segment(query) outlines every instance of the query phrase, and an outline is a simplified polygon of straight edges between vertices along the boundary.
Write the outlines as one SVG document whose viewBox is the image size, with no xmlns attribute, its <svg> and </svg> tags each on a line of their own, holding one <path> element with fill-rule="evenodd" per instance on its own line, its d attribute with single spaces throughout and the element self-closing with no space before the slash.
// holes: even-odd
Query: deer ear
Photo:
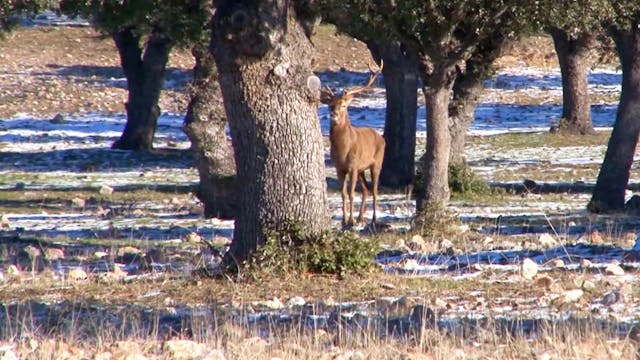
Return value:
<svg viewBox="0 0 640 360">
<path fill-rule="evenodd" d="M 322 88 L 320 92 L 320 99 L 321 103 L 329 105 L 333 100 L 334 98 L 334 94 L 332 90 L 327 86 L 327 87 Z"/>
</svg>

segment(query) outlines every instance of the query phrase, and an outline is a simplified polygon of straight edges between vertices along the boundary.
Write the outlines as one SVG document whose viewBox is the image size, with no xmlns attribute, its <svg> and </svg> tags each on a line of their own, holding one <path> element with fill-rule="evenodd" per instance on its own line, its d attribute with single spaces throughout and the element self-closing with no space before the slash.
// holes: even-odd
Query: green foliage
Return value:
<svg viewBox="0 0 640 360">
<path fill-rule="evenodd" d="M 374 264 L 374 258 L 380 248 L 377 240 L 362 238 L 353 232 L 325 232 L 318 236 L 308 237 L 303 236 L 298 228 L 293 228 L 287 232 L 273 233 L 268 236 L 265 243 L 256 250 L 246 265 L 250 273 L 267 273 L 279 276 L 290 274 L 309 272 L 324 274 L 333 274 L 343 276 L 352 273 L 361 274 L 371 270 Z"/>
<path fill-rule="evenodd" d="M 202 41 L 208 37 L 209 25 L 212 11 L 210 1 L 202 0 L 139 0 L 133 1 L 111 0 L 62 0 L 61 5 L 61 12 L 71 15 L 80 15 L 88 19 L 96 29 L 106 34 L 110 34 L 126 28 L 132 28 L 141 37 L 153 32 L 160 33 L 170 38 L 173 44 L 179 46 L 189 46 L 194 42 Z"/>
<path fill-rule="evenodd" d="M 50 2 L 46 0 L 0 0 L 0 33 L 10 30 L 16 24 L 17 16 L 23 15 L 34 14 L 49 6 Z"/>
<path fill-rule="evenodd" d="M 476 174 L 466 162 L 459 164 L 453 164 L 449 166 L 449 186 L 451 192 L 464 195 L 467 194 L 485 194 L 490 192 L 491 190 L 487 183 Z"/>
</svg>

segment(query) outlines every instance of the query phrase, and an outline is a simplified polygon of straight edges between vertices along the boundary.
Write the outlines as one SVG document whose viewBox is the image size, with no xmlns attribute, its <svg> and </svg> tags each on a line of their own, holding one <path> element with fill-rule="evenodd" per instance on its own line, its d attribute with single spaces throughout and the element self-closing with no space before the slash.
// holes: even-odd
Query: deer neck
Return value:
<svg viewBox="0 0 640 360">
<path fill-rule="evenodd" d="M 332 122 L 330 129 L 331 155 L 334 161 L 338 161 L 346 157 L 354 142 L 356 135 L 347 115 L 341 121 L 336 123 Z"/>
</svg>

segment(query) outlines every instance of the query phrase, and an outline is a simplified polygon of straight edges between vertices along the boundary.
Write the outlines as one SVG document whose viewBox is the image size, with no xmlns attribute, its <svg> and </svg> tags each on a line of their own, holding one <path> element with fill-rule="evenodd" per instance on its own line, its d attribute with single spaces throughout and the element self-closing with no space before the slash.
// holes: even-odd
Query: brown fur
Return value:
<svg viewBox="0 0 640 360">
<path fill-rule="evenodd" d="M 373 73 L 365 86 L 345 91 L 340 95 L 334 95 L 330 89 L 323 90 L 321 101 L 329 106 L 331 113 L 330 139 L 331 145 L 331 159 L 337 171 L 338 180 L 342 191 L 343 217 L 342 225 L 353 225 L 354 196 L 356 179 L 360 181 L 362 192 L 362 201 L 358 218 L 358 222 L 363 222 L 368 191 L 364 171 L 369 170 L 371 175 L 373 195 L 373 223 L 377 220 L 376 212 L 378 203 L 378 182 L 384 155 L 385 139 L 373 129 L 366 127 L 355 127 L 351 125 L 348 114 L 348 107 L 354 95 L 369 87 L 380 71 Z M 350 186 L 347 192 L 347 177 L 349 178 Z M 347 211 L 347 195 L 349 200 L 349 205 Z"/>
</svg>

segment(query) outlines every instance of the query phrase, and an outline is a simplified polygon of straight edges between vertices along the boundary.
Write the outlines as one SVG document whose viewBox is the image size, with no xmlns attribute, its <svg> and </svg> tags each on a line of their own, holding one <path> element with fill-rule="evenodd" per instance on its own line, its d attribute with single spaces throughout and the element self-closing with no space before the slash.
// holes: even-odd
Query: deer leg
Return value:
<svg viewBox="0 0 640 360">
<path fill-rule="evenodd" d="M 358 174 L 357 170 L 352 170 L 349 175 L 350 182 L 349 197 L 349 216 L 348 225 L 353 225 L 354 223 L 353 219 L 354 203 L 354 197 Z"/>
<path fill-rule="evenodd" d="M 373 166 L 370 168 L 372 181 L 373 203 L 373 214 L 372 221 L 374 224 L 377 220 L 377 216 L 376 213 L 378 205 L 378 183 L 380 172 L 380 167 L 376 166 Z"/>
<path fill-rule="evenodd" d="M 337 176 L 341 189 L 342 201 L 342 205 L 343 215 L 342 224 L 343 226 L 347 224 L 347 190 L 346 173 L 347 172 L 338 170 L 337 172 Z"/>
<path fill-rule="evenodd" d="M 364 214 L 366 207 L 366 200 L 368 193 L 367 185 L 365 176 L 364 171 L 358 174 L 358 178 L 360 182 L 362 193 L 362 200 L 359 213 L 358 222 L 360 223 L 364 222 Z"/>
</svg>

